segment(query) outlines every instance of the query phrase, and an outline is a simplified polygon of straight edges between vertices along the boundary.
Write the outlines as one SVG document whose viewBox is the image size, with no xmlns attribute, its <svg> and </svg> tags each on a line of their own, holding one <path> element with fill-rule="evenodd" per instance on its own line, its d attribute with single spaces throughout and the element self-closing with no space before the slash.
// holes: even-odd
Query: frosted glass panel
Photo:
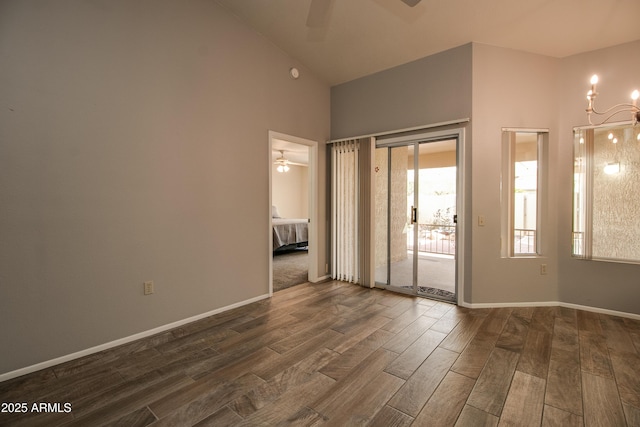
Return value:
<svg viewBox="0 0 640 427">
<path fill-rule="evenodd" d="M 574 255 L 587 258 L 640 262 L 640 222 L 637 215 L 640 210 L 640 199 L 637 195 L 640 187 L 640 126 L 618 125 L 576 131 L 574 169 Z"/>
</svg>

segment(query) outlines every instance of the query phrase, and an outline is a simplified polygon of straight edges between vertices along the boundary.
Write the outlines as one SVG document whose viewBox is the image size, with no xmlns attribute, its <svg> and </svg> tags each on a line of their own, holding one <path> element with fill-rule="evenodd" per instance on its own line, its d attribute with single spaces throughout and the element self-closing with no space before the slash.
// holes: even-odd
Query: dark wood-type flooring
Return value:
<svg viewBox="0 0 640 427">
<path fill-rule="evenodd" d="M 1 425 L 232 426 L 270 425 L 477 426 L 513 425 L 522 426 L 640 426 L 640 321 L 565 308 L 550 307 L 526 308 L 466 309 L 439 302 L 336 282 L 305 284 L 276 293 L 273 298 L 241 307 L 164 333 L 19 378 L 0 383 L 0 402 L 72 403 L 71 413 L 0 414 Z"/>
</svg>

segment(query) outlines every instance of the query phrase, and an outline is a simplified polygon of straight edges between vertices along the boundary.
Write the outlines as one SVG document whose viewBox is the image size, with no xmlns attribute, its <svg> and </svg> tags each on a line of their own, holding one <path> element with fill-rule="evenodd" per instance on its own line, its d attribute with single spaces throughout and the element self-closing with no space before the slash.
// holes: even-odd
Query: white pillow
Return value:
<svg viewBox="0 0 640 427">
<path fill-rule="evenodd" d="M 276 206 L 274 205 L 272 205 L 272 218 L 281 218 L 281 217 Z"/>
</svg>

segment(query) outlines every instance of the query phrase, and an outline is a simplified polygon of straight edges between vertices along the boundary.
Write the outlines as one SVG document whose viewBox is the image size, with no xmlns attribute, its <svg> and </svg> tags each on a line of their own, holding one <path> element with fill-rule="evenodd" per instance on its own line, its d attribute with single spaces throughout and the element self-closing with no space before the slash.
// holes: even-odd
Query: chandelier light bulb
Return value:
<svg viewBox="0 0 640 427">
<path fill-rule="evenodd" d="M 608 135 L 608 139 L 611 140 L 614 138 L 613 133 L 609 133 Z"/>
<path fill-rule="evenodd" d="M 592 85 L 596 85 L 598 82 L 598 76 L 595 74 L 591 77 L 590 82 Z"/>
</svg>

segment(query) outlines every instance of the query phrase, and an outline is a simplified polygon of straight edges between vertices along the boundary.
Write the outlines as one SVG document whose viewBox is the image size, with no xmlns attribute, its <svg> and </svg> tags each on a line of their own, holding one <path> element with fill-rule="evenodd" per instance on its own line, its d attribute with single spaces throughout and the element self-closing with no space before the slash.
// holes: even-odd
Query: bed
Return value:
<svg viewBox="0 0 640 427">
<path fill-rule="evenodd" d="M 309 220 L 305 218 L 303 219 L 297 219 L 281 218 L 275 206 L 272 206 L 272 213 L 273 239 L 273 252 L 294 249 L 300 247 L 304 247 L 308 246 L 308 228 Z"/>
</svg>

